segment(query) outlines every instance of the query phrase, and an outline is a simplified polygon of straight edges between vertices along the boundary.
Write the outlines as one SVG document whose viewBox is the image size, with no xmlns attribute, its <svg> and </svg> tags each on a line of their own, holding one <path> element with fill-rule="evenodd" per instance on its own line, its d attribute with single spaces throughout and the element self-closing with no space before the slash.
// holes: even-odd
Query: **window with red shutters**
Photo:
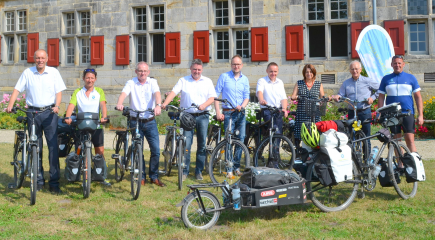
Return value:
<svg viewBox="0 0 435 240">
<path fill-rule="evenodd" d="M 130 61 L 129 50 L 129 42 L 130 36 L 128 35 L 119 35 L 117 36 L 116 37 L 116 65 L 129 65 Z"/>
<path fill-rule="evenodd" d="M 268 61 L 268 27 L 254 27 L 256 28 L 251 28 L 251 61 Z"/>
<path fill-rule="evenodd" d="M 193 58 L 196 59 L 201 59 L 203 63 L 208 63 L 209 61 L 209 32 L 210 31 L 207 30 L 203 31 L 194 31 L 193 48 Z"/>
<path fill-rule="evenodd" d="M 396 55 L 403 55 L 405 54 L 404 45 L 404 21 L 402 20 L 396 20 L 392 21 L 384 21 L 384 27 L 390 36 L 393 44 L 394 50 Z"/>
<path fill-rule="evenodd" d="M 104 65 L 104 36 L 92 36 L 91 39 L 91 65 Z"/>
<path fill-rule="evenodd" d="M 53 38 L 55 39 L 47 39 L 47 52 L 48 58 L 47 65 L 50 66 L 59 66 L 59 39 L 57 38 Z"/>
<path fill-rule="evenodd" d="M 181 58 L 180 53 L 181 55 L 180 46 L 181 46 L 180 39 L 180 32 L 167 32 L 165 35 L 165 63 L 168 64 L 177 64 L 181 63 Z"/>
<path fill-rule="evenodd" d="M 291 26 L 287 26 L 285 27 L 286 51 L 286 60 L 303 60 L 304 58 L 304 54 L 303 33 L 303 25 L 295 25 Z"/>
<path fill-rule="evenodd" d="M 30 63 L 35 63 L 34 56 L 35 51 L 39 49 L 39 33 L 28 33 L 27 38 L 27 62 Z"/>
<path fill-rule="evenodd" d="M 363 29 L 371 23 L 369 21 L 365 21 L 363 22 L 355 22 L 351 23 L 351 57 L 354 58 L 359 58 L 358 54 L 355 49 L 356 44 L 359 36 Z"/>
</svg>

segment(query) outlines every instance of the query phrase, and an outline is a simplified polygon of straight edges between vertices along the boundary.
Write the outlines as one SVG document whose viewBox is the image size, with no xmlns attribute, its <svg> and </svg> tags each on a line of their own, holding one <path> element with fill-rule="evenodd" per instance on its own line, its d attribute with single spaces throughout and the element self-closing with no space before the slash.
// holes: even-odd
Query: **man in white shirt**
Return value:
<svg viewBox="0 0 435 240">
<path fill-rule="evenodd" d="M 148 77 L 149 73 L 150 73 L 148 64 L 144 62 L 139 62 L 136 67 L 135 73 L 138 75 L 131 80 L 127 81 L 119 97 L 117 104 L 117 110 L 121 111 L 124 109 L 123 102 L 126 97 L 130 95 L 130 108 L 134 110 L 141 111 L 154 108 L 154 115 L 157 116 L 161 114 L 161 96 L 159 87 L 156 79 Z M 145 137 L 149 144 L 151 153 L 149 167 L 149 176 L 152 184 L 155 184 L 161 187 L 167 186 L 162 181 L 158 179 L 158 170 L 160 154 L 159 135 L 155 118 L 149 112 L 142 113 L 138 116 L 135 112 L 130 112 L 131 119 L 130 123 L 130 127 L 136 127 L 136 121 L 139 120 L 140 134 L 142 138 Z M 145 185 L 146 181 L 145 162 L 143 164 L 143 176 L 141 184 Z"/>
<path fill-rule="evenodd" d="M 49 162 L 50 166 L 49 173 L 50 174 L 49 187 L 50 192 L 60 194 L 59 182 L 60 174 L 58 149 L 57 140 L 57 127 L 59 107 L 62 96 L 62 92 L 66 87 L 58 70 L 54 68 L 46 66 L 48 56 L 45 50 L 39 49 L 34 54 L 36 66 L 27 69 L 23 72 L 18 81 L 12 94 L 6 112 L 11 112 L 18 95 L 21 91 L 26 91 L 26 102 L 29 110 L 42 111 L 44 112 L 37 114 L 34 119 L 35 125 L 35 129 L 39 142 L 39 170 L 37 186 L 38 191 L 42 189 L 45 183 L 43 166 L 42 165 L 42 131 L 44 131 L 49 152 Z M 32 118 L 32 114 L 27 114 L 30 123 Z M 44 111 L 49 108 L 53 111 Z M 31 126 L 29 124 L 29 132 Z"/>
<path fill-rule="evenodd" d="M 214 98 L 217 97 L 212 81 L 212 80 L 202 75 L 203 65 L 202 61 L 199 59 L 194 59 L 190 67 L 191 75 L 180 78 L 163 103 L 162 108 L 165 108 L 173 99 L 177 94 L 181 92 L 180 107 L 187 108 L 195 104 L 199 106 L 198 108 L 192 108 L 187 111 L 196 119 L 197 141 L 196 165 L 195 174 L 197 180 L 203 180 L 202 173 L 206 156 L 206 147 L 205 149 L 209 120 L 209 116 L 208 112 L 211 108 L 211 104 L 214 102 Z M 189 172 L 190 160 L 190 151 L 192 143 L 194 130 L 190 131 L 184 131 L 184 136 L 186 136 L 186 143 L 185 164 L 186 166 L 183 173 L 183 181 L 186 179 Z"/>
</svg>

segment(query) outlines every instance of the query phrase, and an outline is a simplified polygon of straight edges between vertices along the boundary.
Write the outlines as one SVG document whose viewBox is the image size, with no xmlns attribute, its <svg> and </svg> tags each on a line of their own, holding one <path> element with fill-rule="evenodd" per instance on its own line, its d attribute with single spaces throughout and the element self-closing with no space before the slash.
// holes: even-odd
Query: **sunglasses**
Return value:
<svg viewBox="0 0 435 240">
<path fill-rule="evenodd" d="M 95 69 L 85 69 L 83 72 L 83 73 L 94 72 L 95 74 Z"/>
<path fill-rule="evenodd" d="M 401 58 L 400 59 L 404 60 L 404 57 L 401 55 L 396 55 L 392 57 L 392 61 L 393 60 L 397 58 Z"/>
</svg>

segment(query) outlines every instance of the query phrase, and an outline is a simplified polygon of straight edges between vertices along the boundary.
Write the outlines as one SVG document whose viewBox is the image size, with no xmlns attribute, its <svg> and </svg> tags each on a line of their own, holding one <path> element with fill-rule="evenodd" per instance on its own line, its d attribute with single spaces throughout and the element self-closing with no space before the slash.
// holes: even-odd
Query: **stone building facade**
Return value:
<svg viewBox="0 0 435 240">
<path fill-rule="evenodd" d="M 286 92 L 290 95 L 296 81 L 302 78 L 303 65 L 309 63 L 314 64 L 317 70 L 317 78 L 321 79 L 329 93 L 336 91 L 340 84 L 349 77 L 348 64 L 353 60 L 351 51 L 358 28 L 373 23 L 372 1 L 351 0 L 181 0 L 34 0 L 2 0 L 0 4 L 1 41 L 0 92 L 10 92 L 24 69 L 31 66 L 32 52 L 36 48 L 49 49 L 51 63 L 58 68 L 68 88 L 67 94 L 82 85 L 80 73 L 87 68 L 95 68 L 98 72 L 97 85 L 105 89 L 110 104 L 114 104 L 123 84 L 135 75 L 134 70 L 136 62 L 143 60 L 150 64 L 151 76 L 156 78 L 163 92 L 170 90 L 180 77 L 190 74 L 189 63 L 196 55 L 209 60 L 204 66 L 203 74 L 216 82 L 220 74 L 230 70 L 229 60 L 236 52 L 244 57 L 243 73 L 249 77 L 253 93 L 258 79 L 264 76 L 267 64 L 273 61 L 280 65 L 279 78 L 285 82 Z M 435 0 L 377 0 L 377 24 L 384 27 L 390 21 L 400 25 L 390 34 L 396 34 L 392 41 L 405 55 L 406 65 L 405 70 L 415 75 L 423 88 L 423 98 L 433 96 L 435 79 L 432 65 L 435 61 Z M 64 97 L 63 102 L 69 101 L 69 97 Z"/>
</svg>

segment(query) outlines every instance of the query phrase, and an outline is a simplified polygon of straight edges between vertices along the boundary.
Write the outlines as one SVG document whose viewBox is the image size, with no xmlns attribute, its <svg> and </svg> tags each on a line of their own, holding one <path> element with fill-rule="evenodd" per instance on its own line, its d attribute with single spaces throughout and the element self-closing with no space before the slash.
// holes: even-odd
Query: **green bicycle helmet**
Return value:
<svg viewBox="0 0 435 240">
<path fill-rule="evenodd" d="M 320 139 L 320 137 L 316 124 L 315 124 L 308 122 L 306 123 L 302 123 L 301 130 L 301 136 L 304 143 L 309 146 L 313 148 L 314 148 L 318 147 Z M 308 124 L 308 128 L 307 126 Z"/>
</svg>

